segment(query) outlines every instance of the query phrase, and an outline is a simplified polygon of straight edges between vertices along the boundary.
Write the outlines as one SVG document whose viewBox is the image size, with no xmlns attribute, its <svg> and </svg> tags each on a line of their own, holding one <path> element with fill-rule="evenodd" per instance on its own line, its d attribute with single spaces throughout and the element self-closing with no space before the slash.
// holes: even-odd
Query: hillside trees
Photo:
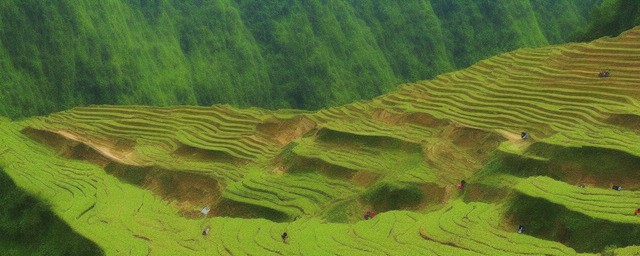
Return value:
<svg viewBox="0 0 640 256">
<path fill-rule="evenodd" d="M 399 83 L 431 78 L 439 74 L 465 67 L 488 56 L 522 47 L 531 47 L 563 42 L 569 38 L 568 32 L 582 26 L 589 11 L 599 0 L 569 1 L 477 1 L 411 0 L 403 1 L 305 0 L 271 1 L 251 0 L 195 1 L 161 0 L 109 0 L 105 1 L 69 0 L 51 2 L 7 0 L 0 7 L 0 115 L 15 117 L 39 115 L 88 104 L 205 105 L 227 103 L 241 107 L 288 108 L 318 109 L 373 97 L 393 89 Z"/>
</svg>

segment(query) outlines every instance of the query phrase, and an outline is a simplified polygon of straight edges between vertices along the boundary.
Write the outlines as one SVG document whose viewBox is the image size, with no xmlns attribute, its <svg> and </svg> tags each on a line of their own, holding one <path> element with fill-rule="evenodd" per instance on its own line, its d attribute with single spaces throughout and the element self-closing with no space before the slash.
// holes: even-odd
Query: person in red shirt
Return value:
<svg viewBox="0 0 640 256">
<path fill-rule="evenodd" d="M 638 215 L 640 211 L 640 208 L 636 209 L 635 210 L 635 215 Z"/>
<path fill-rule="evenodd" d="M 370 210 L 372 211 L 367 211 L 364 216 L 364 219 L 367 220 L 372 218 L 375 217 L 376 214 L 375 211 L 374 211 Z"/>
<path fill-rule="evenodd" d="M 460 190 L 464 189 L 466 185 L 466 181 L 465 180 L 461 180 L 461 182 L 456 186 L 458 190 Z"/>
</svg>

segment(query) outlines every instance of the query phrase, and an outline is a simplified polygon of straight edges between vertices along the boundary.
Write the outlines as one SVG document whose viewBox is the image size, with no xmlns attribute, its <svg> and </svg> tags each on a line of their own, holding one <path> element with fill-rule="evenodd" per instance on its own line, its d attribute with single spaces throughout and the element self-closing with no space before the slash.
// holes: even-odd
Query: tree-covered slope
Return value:
<svg viewBox="0 0 640 256">
<path fill-rule="evenodd" d="M 589 20 L 589 25 L 575 35 L 573 40 L 582 41 L 590 41 L 605 36 L 616 36 L 622 32 L 640 24 L 640 1 L 630 0 L 605 0 L 591 12 Z"/>
<path fill-rule="evenodd" d="M 355 99 L 370 98 L 392 89 L 400 82 L 430 78 L 441 73 L 465 67 L 488 56 L 522 47 L 531 47 L 566 41 L 571 32 L 585 23 L 585 16 L 599 0 L 547 1 L 477 1 L 419 0 L 397 1 L 301 0 L 281 1 L 242 0 L 203 1 L 67 0 L 62 1 L 8 0 L 0 3 L 0 115 L 16 117 L 48 113 L 86 104 L 143 104 L 154 105 L 230 103 L 237 106 L 258 106 L 268 108 L 290 107 L 312 109 L 347 103 Z"/>
</svg>

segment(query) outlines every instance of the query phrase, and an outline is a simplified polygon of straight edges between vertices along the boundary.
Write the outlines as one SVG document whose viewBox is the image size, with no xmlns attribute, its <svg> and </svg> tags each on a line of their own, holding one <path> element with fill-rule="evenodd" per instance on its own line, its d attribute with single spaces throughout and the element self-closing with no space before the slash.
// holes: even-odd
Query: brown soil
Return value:
<svg viewBox="0 0 640 256">
<path fill-rule="evenodd" d="M 420 113 L 400 114 L 392 113 L 386 110 L 382 109 L 378 109 L 373 111 L 371 118 L 374 120 L 382 122 L 387 124 L 394 125 L 414 124 L 416 125 L 428 127 L 441 127 L 450 123 L 445 120 L 436 118 L 431 115 L 424 113 Z"/>
<path fill-rule="evenodd" d="M 308 158 L 297 156 L 288 166 L 283 165 L 284 163 L 277 164 L 274 169 L 280 171 L 291 173 L 300 172 L 317 172 L 329 178 L 351 181 L 356 184 L 367 187 L 371 185 L 381 177 L 381 175 L 371 172 L 359 170 L 354 170 L 340 166 L 331 164 L 319 159 Z"/>
<path fill-rule="evenodd" d="M 584 184 L 589 187 L 610 188 L 614 185 L 620 185 L 626 190 L 636 190 L 640 189 L 640 185 L 637 178 L 621 177 L 617 175 L 599 175 L 585 172 L 580 164 L 568 163 L 557 163 L 555 162 L 550 164 L 550 169 L 554 173 L 562 176 L 564 182 L 578 186 L 580 184 Z"/>
<path fill-rule="evenodd" d="M 406 115 L 406 119 L 407 123 L 425 126 L 428 127 L 442 127 L 450 124 L 450 122 L 446 120 L 440 119 L 438 119 L 428 114 L 424 113 L 413 113 Z"/>
<path fill-rule="evenodd" d="M 488 160 L 491 155 L 495 150 L 505 139 L 498 134 L 477 129 L 455 125 L 449 125 L 443 129 L 440 139 L 426 145 L 423 152 L 425 161 L 430 165 L 438 169 L 437 175 L 441 180 L 441 184 L 455 184 L 460 180 L 466 178 L 475 171 L 480 169 Z"/>
<path fill-rule="evenodd" d="M 511 191 L 510 189 L 503 189 L 481 184 L 471 183 L 467 183 L 463 191 L 465 200 L 474 201 L 484 202 L 489 203 L 494 203 L 502 201 L 510 195 Z"/>
<path fill-rule="evenodd" d="M 520 134 L 515 133 L 502 130 L 498 130 L 497 132 L 505 138 L 511 142 L 516 143 L 523 143 L 524 141 L 522 139 Z"/>
<path fill-rule="evenodd" d="M 446 188 L 438 186 L 437 184 L 430 183 L 424 184 L 420 186 L 421 189 L 424 194 L 424 198 L 416 208 L 418 209 L 422 209 L 429 205 L 438 204 L 446 201 L 446 197 L 445 199 L 446 193 Z"/>
<path fill-rule="evenodd" d="M 638 132 L 640 132 L 640 116 L 636 115 L 628 114 L 614 114 L 605 120 L 605 122 L 615 125 L 624 127 L 632 130 Z"/>
<path fill-rule="evenodd" d="M 472 173 L 469 172 L 480 169 L 484 161 L 486 161 L 487 155 L 490 151 L 485 151 L 478 149 L 469 149 L 467 150 L 458 148 L 449 141 L 447 139 L 428 144 L 424 151 L 424 158 L 429 165 L 434 167 L 438 170 L 436 174 L 440 179 L 440 184 L 454 184 Z"/>
<path fill-rule="evenodd" d="M 216 207 L 211 209 L 210 216 L 220 216 L 242 218 L 263 218 L 278 222 L 281 222 L 289 220 L 289 217 L 285 214 L 278 211 L 263 207 L 259 206 L 242 203 L 223 198 L 219 202 Z"/>
<path fill-rule="evenodd" d="M 197 218 L 201 216 L 200 210 L 206 206 L 215 208 L 220 199 L 221 195 L 219 184 L 216 180 L 205 176 L 197 175 L 192 175 L 176 172 L 171 173 L 165 173 L 158 175 L 154 175 L 147 178 L 147 185 L 144 187 L 160 195 L 164 199 L 168 201 L 174 201 L 184 216 L 193 218 Z"/>
<path fill-rule="evenodd" d="M 101 152 L 82 141 L 90 142 L 94 141 L 64 132 L 55 132 L 26 128 L 22 132 L 31 138 L 57 151 L 62 157 L 86 161 L 98 165 L 107 172 L 127 182 L 149 190 L 163 199 L 172 202 L 183 216 L 193 218 L 203 217 L 199 210 L 208 205 L 213 209 L 220 199 L 220 185 L 218 181 L 208 176 L 186 172 L 165 170 L 157 167 L 143 167 L 125 164 L 113 160 L 118 157 L 113 155 L 106 156 L 102 153 L 112 151 L 111 149 L 105 150 L 105 146 L 99 146 L 103 148 Z M 192 156 L 196 158 L 216 159 L 220 158 L 217 152 L 182 147 L 177 153 L 186 156 Z M 110 147 L 124 149 L 132 149 L 134 144 L 123 141 L 109 142 Z M 210 211 L 209 216 L 213 216 Z"/>
<path fill-rule="evenodd" d="M 70 140 L 58 134 L 44 130 L 35 129 L 28 127 L 24 129 L 23 128 L 22 133 L 41 144 L 48 146 L 53 149 L 57 152 L 65 155 L 69 153 L 71 149 L 80 144 L 79 142 Z"/>
<path fill-rule="evenodd" d="M 280 146 L 286 145 L 310 131 L 316 127 L 316 123 L 304 116 L 300 116 L 292 119 L 279 119 L 275 118 L 267 121 L 264 123 L 257 126 L 258 131 L 265 134 L 267 139 L 276 143 Z"/>
<path fill-rule="evenodd" d="M 351 177 L 351 181 L 361 186 L 367 187 L 371 185 L 381 177 L 381 175 L 375 173 L 363 171 L 358 171 Z"/>
<path fill-rule="evenodd" d="M 61 130 L 53 131 L 34 129 L 29 127 L 22 130 L 23 134 L 39 142 L 52 148 L 62 155 L 68 158 L 76 157 L 83 160 L 89 160 L 97 158 L 90 151 L 83 147 L 89 147 L 99 154 L 110 160 L 124 164 L 135 165 L 140 165 L 134 154 L 134 150 L 135 142 L 126 139 L 116 138 L 105 140 L 94 138 L 84 135 L 79 135 L 69 131 L 65 131 Z M 103 165 L 103 160 L 100 159 L 96 164 Z M 87 156 L 82 154 L 90 154 Z M 85 146 L 80 146 L 82 144 Z"/>
<path fill-rule="evenodd" d="M 77 145 L 77 146 L 67 152 L 72 153 L 67 157 L 69 158 L 86 161 L 97 165 L 103 168 L 113 161 L 105 157 L 86 145 L 81 143 Z"/>
<path fill-rule="evenodd" d="M 66 158 L 87 161 L 104 168 L 112 160 L 104 156 L 89 146 L 79 141 L 69 139 L 66 137 L 60 134 L 44 130 L 40 130 L 31 128 L 26 128 L 21 132 L 30 138 L 53 149 L 60 155 Z"/>
<path fill-rule="evenodd" d="M 149 190 L 163 199 L 172 202 L 183 216 L 191 218 L 198 218 L 202 217 L 200 210 L 206 206 L 210 206 L 213 210 L 220 200 L 221 194 L 221 190 L 219 182 L 213 178 L 200 174 L 167 170 L 155 167 L 137 167 L 124 165 L 112 162 L 105 167 L 105 171 L 115 176 L 124 181 L 141 187 Z M 213 216 L 210 211 L 209 216 Z"/>
<path fill-rule="evenodd" d="M 238 163 L 243 161 L 227 153 L 222 151 L 202 149 L 182 144 L 172 153 L 173 156 L 181 158 L 187 158 L 193 160 L 204 162 L 213 162 L 234 163 Z"/>
<path fill-rule="evenodd" d="M 489 148 L 493 149 L 497 147 L 505 138 L 495 133 L 473 128 L 463 126 L 455 125 L 450 125 L 443 130 L 442 136 L 451 140 L 453 144 L 461 148 Z"/>
<path fill-rule="evenodd" d="M 339 179 L 351 179 L 355 175 L 357 171 L 340 166 L 335 165 L 331 164 L 319 159 L 302 157 L 300 156 L 295 156 L 295 158 L 290 162 L 288 166 L 283 166 L 286 172 L 292 173 L 301 172 L 317 172 L 321 174 L 330 178 Z"/>
<path fill-rule="evenodd" d="M 131 141 L 123 139 L 102 140 L 94 139 L 84 136 L 78 135 L 68 131 L 55 131 L 55 133 L 63 136 L 68 139 L 80 142 L 92 148 L 104 156 L 116 162 L 132 165 L 142 165 L 134 155 L 134 147 L 135 143 Z"/>
</svg>

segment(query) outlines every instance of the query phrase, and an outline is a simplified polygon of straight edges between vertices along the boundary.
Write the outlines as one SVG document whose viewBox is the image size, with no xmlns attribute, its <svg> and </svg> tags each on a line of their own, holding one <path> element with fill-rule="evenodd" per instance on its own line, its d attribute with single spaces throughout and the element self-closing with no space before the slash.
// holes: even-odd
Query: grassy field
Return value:
<svg viewBox="0 0 640 256">
<path fill-rule="evenodd" d="M 480 62 L 467 69 L 442 75 L 432 80 L 401 85 L 398 90 L 374 99 L 316 111 L 239 109 L 224 105 L 201 107 L 90 106 L 13 122 L 7 119 L 0 120 L 0 166 L 19 187 L 43 200 L 73 230 L 98 245 L 108 255 L 139 254 L 176 255 L 268 255 L 272 254 L 349 255 L 564 255 L 600 253 L 627 255 L 639 254 L 640 217 L 632 214 L 640 205 L 640 143 L 640 91 L 636 87 L 640 79 L 640 27 L 613 38 L 604 38 L 592 42 L 513 51 Z M 599 79 L 598 71 L 606 66 L 612 76 Z M 379 213 L 374 219 L 363 220 L 364 213 L 373 210 Z M 456 190 L 456 184 L 463 179 L 469 183 L 464 190 Z M 206 205 L 213 209 L 206 217 L 198 212 Z M 519 136 L 523 130 L 531 135 L 524 141 Z M 518 225 L 526 226 L 523 235 L 516 232 Z M 623 191 L 612 190 L 611 185 L 623 185 Z M 201 233 L 208 226 L 213 231 L 205 237 Z M 290 235 L 284 243 L 280 237 L 284 231 Z"/>
</svg>

